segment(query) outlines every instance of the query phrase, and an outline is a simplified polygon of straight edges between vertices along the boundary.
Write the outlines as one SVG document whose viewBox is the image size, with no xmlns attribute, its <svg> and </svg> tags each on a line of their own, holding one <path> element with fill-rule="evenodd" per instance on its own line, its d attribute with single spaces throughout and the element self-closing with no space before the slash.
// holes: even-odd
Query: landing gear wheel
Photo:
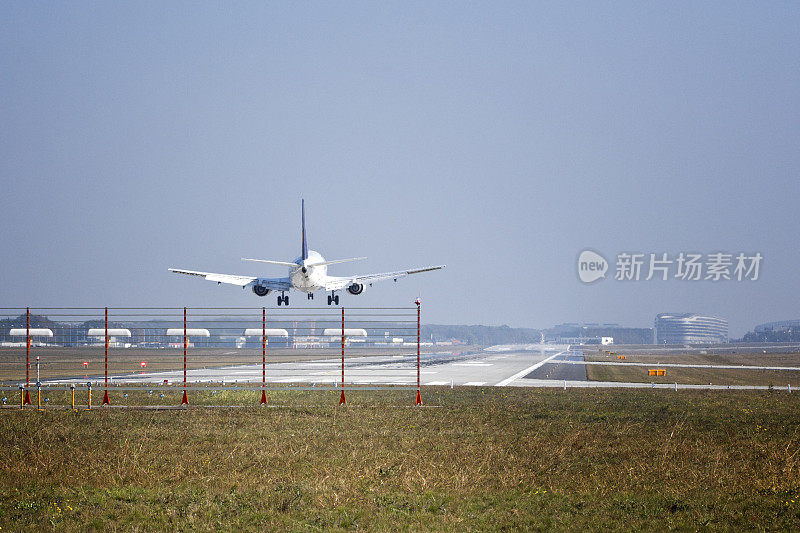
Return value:
<svg viewBox="0 0 800 533">
<path fill-rule="evenodd" d="M 312 293 L 308 293 L 307 295 L 307 299 L 309 300 L 313 300 L 314 298 L 314 294 Z"/>
<path fill-rule="evenodd" d="M 283 301 L 283 297 L 282 296 L 278 296 L 277 299 L 277 305 L 280 306 L 281 306 Z"/>
<path fill-rule="evenodd" d="M 285 306 L 289 306 L 289 297 L 290 296 L 286 295 L 282 297 Z"/>
<path fill-rule="evenodd" d="M 339 296 L 337 295 L 332 297 L 335 304 L 336 305 L 338 306 L 339 304 Z"/>
<path fill-rule="evenodd" d="M 330 295 L 328 295 L 327 300 L 328 305 L 331 305 L 332 303 L 332 296 Z"/>
</svg>

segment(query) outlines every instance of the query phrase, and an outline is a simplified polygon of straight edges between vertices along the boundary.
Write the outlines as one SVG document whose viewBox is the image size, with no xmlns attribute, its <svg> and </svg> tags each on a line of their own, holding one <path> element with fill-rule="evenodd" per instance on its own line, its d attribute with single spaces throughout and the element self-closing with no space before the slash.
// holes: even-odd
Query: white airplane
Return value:
<svg viewBox="0 0 800 533">
<path fill-rule="evenodd" d="M 441 265 L 384 273 L 341 277 L 327 275 L 328 265 L 366 259 L 362 257 L 327 261 L 318 252 L 308 249 L 306 238 L 305 223 L 304 199 L 301 203 L 302 219 L 302 255 L 292 262 L 245 258 L 241 260 L 285 266 L 289 267 L 289 276 L 281 278 L 269 278 L 250 276 L 223 274 L 168 268 L 170 272 L 202 277 L 206 280 L 240 286 L 243 288 L 250 287 L 255 294 L 262 297 L 273 291 L 280 291 L 281 295 L 277 297 L 277 305 L 289 305 L 289 296 L 284 293 L 293 289 L 307 293 L 307 299 L 313 299 L 314 291 L 330 291 L 328 298 L 328 305 L 339 304 L 339 297 L 334 291 L 345 289 L 352 295 L 362 294 L 367 283 L 371 286 L 373 282 L 390 279 L 396 279 L 409 275 L 441 269 L 446 265 Z"/>
</svg>

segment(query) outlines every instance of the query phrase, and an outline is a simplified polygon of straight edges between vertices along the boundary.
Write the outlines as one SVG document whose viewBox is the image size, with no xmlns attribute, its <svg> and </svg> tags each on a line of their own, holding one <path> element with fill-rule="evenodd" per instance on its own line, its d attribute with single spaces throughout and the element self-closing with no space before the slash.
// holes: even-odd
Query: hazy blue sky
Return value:
<svg viewBox="0 0 800 533">
<path fill-rule="evenodd" d="M 378 285 L 360 297 L 342 296 L 346 305 L 406 305 L 422 294 L 425 322 L 504 324 L 544 328 L 563 321 L 610 321 L 649 327 L 658 311 L 696 311 L 728 317 L 735 336 L 767 320 L 798 318 L 800 115 L 800 5 L 796 2 L 467 3 L 421 2 L 374 3 L 22 2 L 0 3 L 0 265 L 2 306 L 274 306 L 276 299 L 167 272 L 168 266 L 231 273 L 285 276 L 283 268 L 241 263 L 240 256 L 288 260 L 298 255 L 300 197 L 306 198 L 311 247 L 331 259 L 367 255 L 365 262 L 331 267 L 330 274 L 366 273 L 447 262 L 447 270 Z M 576 255 L 586 247 L 602 252 L 612 263 L 617 252 L 761 252 L 765 259 L 756 282 L 619 282 L 609 278 L 587 286 L 576 278 Z M 292 304 L 305 304 L 304 296 L 293 293 Z"/>
</svg>

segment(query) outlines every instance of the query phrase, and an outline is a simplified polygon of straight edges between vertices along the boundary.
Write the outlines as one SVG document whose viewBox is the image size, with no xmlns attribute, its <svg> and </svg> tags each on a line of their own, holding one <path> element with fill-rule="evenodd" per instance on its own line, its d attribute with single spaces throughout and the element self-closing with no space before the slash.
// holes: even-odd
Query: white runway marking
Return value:
<svg viewBox="0 0 800 533">
<path fill-rule="evenodd" d="M 485 382 L 467 382 L 463 384 L 466 386 L 481 386 L 485 384 Z"/>
<path fill-rule="evenodd" d="M 509 384 L 515 380 L 520 378 L 526 375 L 536 369 L 540 367 L 549 361 L 562 354 L 566 352 L 566 350 L 555 354 L 531 366 L 496 384 L 495 386 L 505 386 Z"/>
<path fill-rule="evenodd" d="M 475 367 L 479 367 L 492 366 L 493 364 L 494 363 L 474 362 L 467 362 L 465 363 L 453 363 L 451 366 Z"/>
<path fill-rule="evenodd" d="M 429 382 L 425 384 L 428 385 L 434 385 L 432 386 L 441 385 L 445 385 L 449 384 L 449 382 L 441 381 L 432 381 L 434 382 Z"/>
</svg>

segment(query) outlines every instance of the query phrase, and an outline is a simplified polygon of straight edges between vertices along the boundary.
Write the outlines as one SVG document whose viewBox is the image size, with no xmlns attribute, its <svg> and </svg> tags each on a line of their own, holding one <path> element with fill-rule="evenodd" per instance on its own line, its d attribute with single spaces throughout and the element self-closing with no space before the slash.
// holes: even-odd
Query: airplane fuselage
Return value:
<svg viewBox="0 0 800 533">
<path fill-rule="evenodd" d="M 293 288 L 306 293 L 312 293 L 316 291 L 325 289 L 325 280 L 327 277 L 327 265 L 309 266 L 315 263 L 325 262 L 324 256 L 313 250 L 309 250 L 308 256 L 305 260 L 299 257 L 293 261 L 299 266 L 296 268 L 289 268 L 289 275 Z"/>
</svg>

